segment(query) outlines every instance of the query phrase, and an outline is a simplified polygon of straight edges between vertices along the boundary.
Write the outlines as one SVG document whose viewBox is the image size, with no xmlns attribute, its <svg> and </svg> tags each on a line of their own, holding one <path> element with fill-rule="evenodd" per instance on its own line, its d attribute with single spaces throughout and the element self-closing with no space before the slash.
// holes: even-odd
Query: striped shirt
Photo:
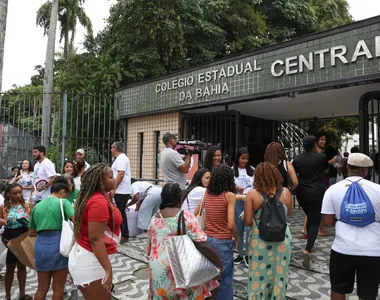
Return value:
<svg viewBox="0 0 380 300">
<path fill-rule="evenodd" d="M 210 237 L 223 240 L 228 240 L 233 238 L 228 227 L 228 207 L 226 197 L 226 192 L 219 195 L 215 195 L 209 194 L 207 190 L 204 197 L 205 208 L 206 212 L 206 226 L 205 233 Z"/>
</svg>

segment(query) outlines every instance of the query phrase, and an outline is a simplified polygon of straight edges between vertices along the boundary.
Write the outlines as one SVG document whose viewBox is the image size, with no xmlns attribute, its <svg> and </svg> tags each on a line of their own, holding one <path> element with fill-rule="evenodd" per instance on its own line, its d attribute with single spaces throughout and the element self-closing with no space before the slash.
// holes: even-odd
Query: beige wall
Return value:
<svg viewBox="0 0 380 300">
<path fill-rule="evenodd" d="M 127 153 L 131 166 L 131 176 L 135 178 L 139 178 L 140 158 L 140 151 L 141 133 L 143 133 L 143 146 L 142 169 L 142 178 L 155 178 L 156 160 L 157 162 L 156 153 L 156 132 L 159 131 L 160 135 L 159 139 L 161 152 L 164 147 L 162 140 L 162 135 L 166 132 L 179 133 L 180 121 L 180 112 L 175 112 L 173 113 L 165 113 L 148 116 L 137 117 L 128 119 Z M 161 170 L 159 174 L 159 179 L 162 179 Z"/>
</svg>

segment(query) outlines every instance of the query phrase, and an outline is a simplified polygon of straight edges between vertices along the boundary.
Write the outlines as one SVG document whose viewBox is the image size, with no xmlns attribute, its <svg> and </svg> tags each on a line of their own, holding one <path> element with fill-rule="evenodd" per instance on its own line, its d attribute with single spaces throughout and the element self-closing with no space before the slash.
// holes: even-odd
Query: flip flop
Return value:
<svg viewBox="0 0 380 300">
<path fill-rule="evenodd" d="M 304 233 L 302 233 L 302 236 L 297 237 L 300 239 L 308 239 L 308 235 Z"/>
<path fill-rule="evenodd" d="M 24 296 L 20 297 L 19 296 L 19 300 L 34 300 L 32 299 L 34 298 L 29 295 L 25 294 Z"/>
</svg>

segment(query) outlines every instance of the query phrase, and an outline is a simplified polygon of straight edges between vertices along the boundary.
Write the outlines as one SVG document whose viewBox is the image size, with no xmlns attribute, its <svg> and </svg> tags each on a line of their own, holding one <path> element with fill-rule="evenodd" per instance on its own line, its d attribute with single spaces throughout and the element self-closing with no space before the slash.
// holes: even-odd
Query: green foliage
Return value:
<svg viewBox="0 0 380 300">
<path fill-rule="evenodd" d="M 59 0 L 59 4 L 58 19 L 60 26 L 60 37 L 59 42 L 64 41 L 64 57 L 66 60 L 68 56 L 73 54 L 74 48 L 74 41 L 77 23 L 78 21 L 86 30 L 89 37 L 93 37 L 92 22 L 86 14 L 82 6 L 85 1 L 83 0 Z M 36 24 L 44 29 L 44 34 L 47 35 L 50 24 L 50 15 L 52 7 L 52 2 L 49 0 L 41 6 L 37 12 L 36 20 Z"/>
<path fill-rule="evenodd" d="M 326 120 L 319 123 L 320 129 L 328 135 L 329 144 L 331 144 L 336 147 L 340 149 L 342 145 L 342 136 L 347 134 L 351 135 L 359 133 L 359 117 L 347 117 L 345 118 L 337 118 L 330 120 Z"/>
</svg>

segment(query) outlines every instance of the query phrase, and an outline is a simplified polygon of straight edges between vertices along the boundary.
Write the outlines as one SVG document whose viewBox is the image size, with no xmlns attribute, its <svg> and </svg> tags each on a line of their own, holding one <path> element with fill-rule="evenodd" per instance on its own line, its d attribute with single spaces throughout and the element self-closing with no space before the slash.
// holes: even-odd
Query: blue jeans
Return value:
<svg viewBox="0 0 380 300">
<path fill-rule="evenodd" d="M 238 252 L 239 256 L 244 257 L 244 252 L 247 256 L 248 243 L 249 237 L 250 227 L 244 226 L 244 224 L 243 220 L 239 218 L 240 214 L 244 211 L 244 201 L 238 200 L 236 201 L 235 212 L 235 222 L 238 234 L 238 239 L 239 237 L 238 244 Z M 244 251 L 244 232 L 246 235 L 245 242 L 245 253 Z"/>
<path fill-rule="evenodd" d="M 233 254 L 234 244 L 233 240 L 221 240 L 210 237 L 208 237 L 208 241 L 215 252 L 216 252 L 222 263 L 222 273 L 218 281 L 220 285 L 219 289 L 216 300 L 233 300 L 233 281 L 234 269 Z"/>
</svg>

